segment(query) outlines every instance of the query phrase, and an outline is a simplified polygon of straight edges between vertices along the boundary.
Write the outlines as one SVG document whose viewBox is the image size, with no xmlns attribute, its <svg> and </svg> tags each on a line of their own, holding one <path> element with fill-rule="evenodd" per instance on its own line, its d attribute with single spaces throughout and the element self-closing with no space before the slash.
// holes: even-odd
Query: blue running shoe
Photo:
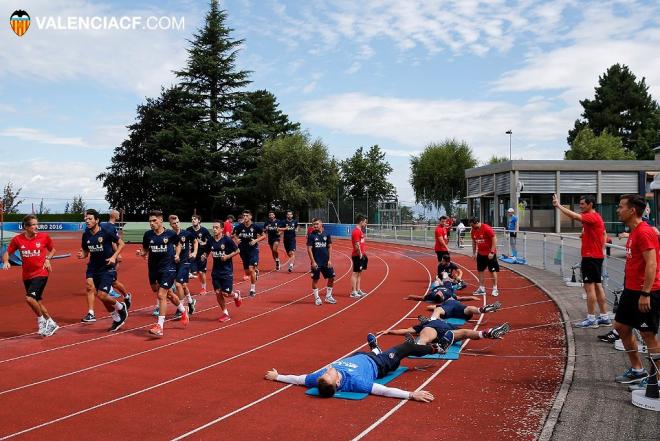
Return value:
<svg viewBox="0 0 660 441">
<path fill-rule="evenodd" d="M 615 381 L 619 383 L 625 384 L 638 383 L 644 379 L 648 377 L 648 372 L 644 369 L 639 372 L 635 372 L 631 367 L 621 375 L 615 377 Z"/>
<path fill-rule="evenodd" d="M 599 317 L 597 320 L 597 324 L 600 326 L 612 326 L 612 323 L 609 317 Z"/>
<path fill-rule="evenodd" d="M 591 319 L 587 318 L 582 321 L 574 324 L 575 329 L 576 328 L 598 328 L 599 326 L 598 321 L 595 319 Z"/>
<path fill-rule="evenodd" d="M 646 390 L 648 383 L 649 377 L 645 377 L 647 378 L 642 379 L 639 383 L 635 384 L 634 383 L 629 385 L 628 388 L 629 391 L 642 390 Z"/>
<path fill-rule="evenodd" d="M 113 289 L 112 288 L 108 294 L 108 295 L 113 298 L 119 298 L 120 296 L 120 294 L 118 293 Z"/>
</svg>

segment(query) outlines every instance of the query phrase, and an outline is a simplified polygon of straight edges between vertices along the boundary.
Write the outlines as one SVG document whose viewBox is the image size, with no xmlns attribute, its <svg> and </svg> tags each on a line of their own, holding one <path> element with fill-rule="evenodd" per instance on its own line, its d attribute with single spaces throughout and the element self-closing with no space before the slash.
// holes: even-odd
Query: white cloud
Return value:
<svg viewBox="0 0 660 441">
<path fill-rule="evenodd" d="M 93 126 L 87 136 L 73 136 L 65 137 L 56 135 L 39 129 L 22 127 L 12 128 L 8 128 L 0 130 L 0 136 L 5 137 L 14 138 L 23 141 L 50 145 L 97 149 L 108 149 L 113 148 L 118 145 L 127 135 L 128 130 L 123 126 L 117 125 Z"/>
<path fill-rule="evenodd" d="M 78 137 L 60 137 L 37 129 L 27 128 L 8 128 L 0 131 L 0 136 L 11 137 L 24 141 L 28 141 L 46 144 L 57 145 L 66 145 L 80 147 L 88 147 L 88 144 Z"/>
</svg>

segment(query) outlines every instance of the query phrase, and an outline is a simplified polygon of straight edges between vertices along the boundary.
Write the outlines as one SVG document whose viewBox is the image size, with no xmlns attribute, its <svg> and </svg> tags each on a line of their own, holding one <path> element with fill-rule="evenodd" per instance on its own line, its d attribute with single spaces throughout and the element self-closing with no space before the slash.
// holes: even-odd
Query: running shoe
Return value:
<svg viewBox="0 0 660 441">
<path fill-rule="evenodd" d="M 276 260 L 275 263 L 275 270 L 278 271 L 280 270 L 281 265 L 279 260 Z"/>
<path fill-rule="evenodd" d="M 157 322 L 156 324 L 152 326 L 149 330 L 149 334 L 157 336 L 163 336 L 163 329 Z"/>
<path fill-rule="evenodd" d="M 249 297 L 253 297 L 252 298 L 256 297 L 256 291 L 254 290 L 250 290 L 249 293 Z"/>
<path fill-rule="evenodd" d="M 181 320 L 180 320 L 184 327 L 187 327 L 189 323 L 189 316 L 187 312 L 187 311 L 184 310 L 181 315 Z"/>
<path fill-rule="evenodd" d="M 158 306 L 156 307 L 155 308 L 152 313 L 152 316 L 156 316 L 156 317 L 160 315 L 160 311 Z"/>
<path fill-rule="evenodd" d="M 419 315 L 417 318 L 420 323 L 421 324 L 423 325 L 431 321 L 429 317 L 423 315 Z"/>
<path fill-rule="evenodd" d="M 46 319 L 42 319 L 44 320 L 38 322 L 38 334 L 42 336 L 45 336 L 45 334 L 47 327 L 47 321 Z"/>
<path fill-rule="evenodd" d="M 495 303 L 486 305 L 481 307 L 480 310 L 481 313 L 491 313 L 496 311 L 500 309 L 501 307 L 501 303 L 496 301 Z"/>
<path fill-rule="evenodd" d="M 322 298 L 321 300 L 320 296 L 315 296 L 315 297 L 314 301 L 316 306 L 321 306 L 322 304 Z"/>
<path fill-rule="evenodd" d="M 445 354 L 449 347 L 453 344 L 454 340 L 454 332 L 447 330 L 441 339 L 440 337 L 437 343 L 431 345 L 438 352 L 436 353 Z"/>
<path fill-rule="evenodd" d="M 120 302 L 124 307 L 120 310 L 115 311 L 116 315 L 108 332 L 114 332 L 121 328 L 121 327 L 125 322 L 128 316 L 128 308 L 125 303 Z"/>
<path fill-rule="evenodd" d="M 599 317 L 597 320 L 597 324 L 600 326 L 612 326 L 612 323 L 609 317 Z"/>
<path fill-rule="evenodd" d="M 498 289 L 493 289 L 492 292 L 492 296 L 496 297 L 499 296 L 499 292 Z"/>
<path fill-rule="evenodd" d="M 504 335 L 510 331 L 510 326 L 507 322 L 503 324 L 489 329 L 483 332 L 484 338 L 495 339 L 501 339 Z"/>
<path fill-rule="evenodd" d="M 486 291 L 480 287 L 472 293 L 474 294 L 472 295 L 483 296 L 481 295 L 486 295 Z"/>
<path fill-rule="evenodd" d="M 615 343 L 615 341 L 619 339 L 619 335 L 615 334 L 613 330 L 611 330 L 606 334 L 598 336 L 598 340 L 608 343 Z"/>
<path fill-rule="evenodd" d="M 336 304 L 337 302 L 334 298 L 334 297 L 330 295 L 325 297 L 325 303 L 332 304 Z"/>
<path fill-rule="evenodd" d="M 648 384 L 649 378 L 650 377 L 647 377 L 643 379 L 638 383 L 634 383 L 629 385 L 628 388 L 629 391 L 642 390 L 646 390 Z"/>
<path fill-rule="evenodd" d="M 638 383 L 644 379 L 648 377 L 648 372 L 644 369 L 640 372 L 636 372 L 631 368 L 630 368 L 620 375 L 615 377 L 615 381 L 619 383 L 625 384 Z"/>
<path fill-rule="evenodd" d="M 376 337 L 373 333 L 369 333 L 367 336 L 367 342 L 372 352 L 376 354 L 381 354 L 382 352 L 377 342 L 377 338 Z"/>
<path fill-rule="evenodd" d="M 354 298 L 358 299 L 362 298 L 362 295 L 357 291 L 355 291 L 350 294 L 351 299 L 352 298 Z"/>
<path fill-rule="evenodd" d="M 358 290 L 358 293 L 363 297 L 367 295 L 367 293 L 361 290 Z"/>
<path fill-rule="evenodd" d="M 457 285 L 455 289 L 458 290 L 466 289 L 467 285 L 464 281 L 460 281 Z"/>
<path fill-rule="evenodd" d="M 188 304 L 188 313 L 189 315 L 193 315 L 195 313 L 197 300 L 193 298 L 192 299 Z"/>
<path fill-rule="evenodd" d="M 293 272 L 294 267 L 293 264 L 289 264 L 288 269 L 288 271 L 289 273 Z"/>
<path fill-rule="evenodd" d="M 597 328 L 599 327 L 598 322 L 596 319 L 591 319 L 587 318 L 582 321 L 574 324 L 575 329 L 576 328 Z"/>
<path fill-rule="evenodd" d="M 124 304 L 126 305 L 127 309 L 130 309 L 132 305 L 132 297 L 130 293 L 127 293 L 125 297 L 124 298 Z"/>
<path fill-rule="evenodd" d="M 96 322 L 96 318 L 94 314 L 88 312 L 81 320 L 81 322 L 86 323 L 91 323 Z"/>
<path fill-rule="evenodd" d="M 234 292 L 234 302 L 236 307 L 240 307 L 242 305 L 242 301 L 241 292 L 238 290 Z"/>
<path fill-rule="evenodd" d="M 182 317 L 183 313 L 177 309 L 174 314 L 173 319 L 174 320 L 180 320 Z"/>
<path fill-rule="evenodd" d="M 226 322 L 230 320 L 230 316 L 228 314 L 224 313 L 219 317 L 218 321 L 222 323 Z"/>
<path fill-rule="evenodd" d="M 414 336 L 410 333 L 406 333 L 404 337 L 404 342 L 409 343 L 416 344 L 416 340 Z"/>
<path fill-rule="evenodd" d="M 59 329 L 59 325 L 51 318 L 49 318 L 46 324 L 46 328 L 44 332 L 44 336 L 51 336 Z"/>
</svg>

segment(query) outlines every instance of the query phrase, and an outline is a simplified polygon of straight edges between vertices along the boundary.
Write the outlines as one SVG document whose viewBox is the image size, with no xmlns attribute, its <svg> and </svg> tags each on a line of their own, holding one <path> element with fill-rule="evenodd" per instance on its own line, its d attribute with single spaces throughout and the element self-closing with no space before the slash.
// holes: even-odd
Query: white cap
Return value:
<svg viewBox="0 0 660 441">
<path fill-rule="evenodd" d="M 509 213 L 513 213 L 516 211 L 512 208 L 510 208 L 506 211 Z"/>
</svg>

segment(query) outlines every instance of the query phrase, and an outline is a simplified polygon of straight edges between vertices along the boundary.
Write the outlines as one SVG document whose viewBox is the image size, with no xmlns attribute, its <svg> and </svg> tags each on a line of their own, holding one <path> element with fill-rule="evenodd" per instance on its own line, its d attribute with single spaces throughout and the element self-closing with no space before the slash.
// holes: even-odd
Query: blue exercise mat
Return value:
<svg viewBox="0 0 660 441">
<path fill-rule="evenodd" d="M 499 257 L 499 261 L 500 260 L 506 263 L 515 264 L 527 264 L 526 259 L 518 257 L 508 257 L 503 255 Z"/>
<path fill-rule="evenodd" d="M 450 324 L 460 326 L 464 325 L 466 322 L 466 320 L 464 319 L 454 318 L 450 318 L 445 321 Z"/>
<path fill-rule="evenodd" d="M 334 398 L 346 399 L 351 400 L 362 400 L 370 394 L 366 393 L 337 391 L 333 397 Z M 382 384 L 384 385 L 388 383 L 399 376 L 407 370 L 407 367 L 401 366 L 386 376 L 382 378 L 375 380 L 375 383 Z M 311 388 L 306 391 L 306 395 L 319 396 L 318 388 Z"/>
<path fill-rule="evenodd" d="M 409 358 L 420 359 L 418 358 L 429 359 L 458 360 L 461 349 L 461 342 L 459 341 L 450 346 L 445 354 L 438 354 L 440 353 L 426 355 L 421 357 L 411 356 L 407 357 Z"/>
</svg>

